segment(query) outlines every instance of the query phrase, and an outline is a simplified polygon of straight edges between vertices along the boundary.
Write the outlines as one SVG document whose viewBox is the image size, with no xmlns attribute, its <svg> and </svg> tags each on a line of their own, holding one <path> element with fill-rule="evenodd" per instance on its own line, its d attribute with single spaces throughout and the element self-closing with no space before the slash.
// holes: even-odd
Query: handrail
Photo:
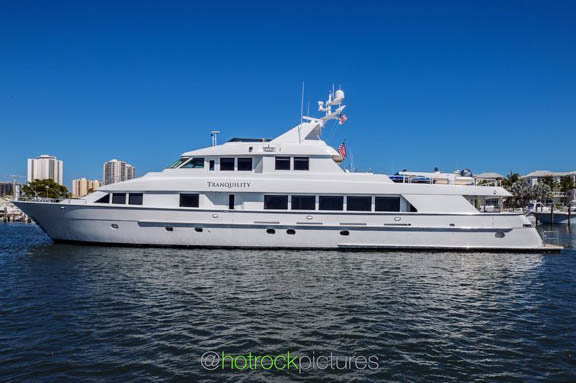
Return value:
<svg viewBox="0 0 576 383">
<path fill-rule="evenodd" d="M 71 204 L 69 205 L 77 204 L 87 204 L 87 201 L 84 199 L 68 198 L 70 199 L 57 198 L 53 198 L 39 197 L 33 196 L 35 197 L 22 197 L 18 198 L 15 202 L 21 201 L 26 202 L 49 203 Z"/>
</svg>

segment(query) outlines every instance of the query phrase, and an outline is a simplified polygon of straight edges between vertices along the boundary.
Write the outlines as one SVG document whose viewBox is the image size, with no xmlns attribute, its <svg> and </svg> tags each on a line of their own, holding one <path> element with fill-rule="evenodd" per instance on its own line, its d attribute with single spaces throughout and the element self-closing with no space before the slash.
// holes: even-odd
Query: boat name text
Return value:
<svg viewBox="0 0 576 383">
<path fill-rule="evenodd" d="M 252 182 L 214 182 L 208 181 L 208 187 L 211 188 L 249 188 L 251 183 Z"/>
</svg>

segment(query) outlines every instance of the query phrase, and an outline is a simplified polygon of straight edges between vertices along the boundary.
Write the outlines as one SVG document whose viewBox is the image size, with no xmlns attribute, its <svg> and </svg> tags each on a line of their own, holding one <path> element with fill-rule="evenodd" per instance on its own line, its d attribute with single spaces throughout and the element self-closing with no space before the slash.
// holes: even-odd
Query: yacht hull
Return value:
<svg viewBox="0 0 576 383">
<path fill-rule="evenodd" d="M 113 245 L 199 247 L 319 249 L 460 249 L 486 251 L 549 251 L 554 249 L 544 246 L 536 230 L 523 215 L 509 214 L 421 214 L 409 213 L 361 214 L 271 212 L 236 210 L 204 210 L 155 208 L 149 207 L 79 205 L 60 203 L 14 202 L 17 206 L 34 219 L 52 240 L 60 242 L 76 242 Z"/>
</svg>

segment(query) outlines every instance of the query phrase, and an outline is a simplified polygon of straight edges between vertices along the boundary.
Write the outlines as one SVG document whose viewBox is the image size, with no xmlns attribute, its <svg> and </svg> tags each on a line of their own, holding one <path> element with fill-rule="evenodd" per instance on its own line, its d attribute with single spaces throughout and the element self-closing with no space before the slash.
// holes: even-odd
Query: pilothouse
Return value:
<svg viewBox="0 0 576 383">
<path fill-rule="evenodd" d="M 431 182 L 411 182 L 410 173 L 402 174 L 401 180 L 380 174 L 347 172 L 341 166 L 345 153 L 326 144 L 322 139 L 322 131 L 329 120 L 345 121 L 344 91 L 331 92 L 327 101 L 318 103 L 321 118 L 302 116 L 302 122 L 274 139 L 256 139 L 236 138 L 218 146 L 216 140 L 217 131 L 212 132 L 213 146 L 183 153 L 178 160 L 161 172 L 153 172 L 139 178 L 104 186 L 83 198 L 54 201 L 21 200 L 14 203 L 34 219 L 54 241 L 104 244 L 201 247 L 263 248 L 377 249 L 451 249 L 548 251 L 559 249 L 544 245 L 535 228 L 524 215 L 502 212 L 500 200 L 511 195 L 504 189 L 496 186 L 481 186 L 461 181 L 461 177 L 424 176 Z M 496 200 L 495 208 L 488 212 L 475 206 L 478 201 Z"/>
</svg>

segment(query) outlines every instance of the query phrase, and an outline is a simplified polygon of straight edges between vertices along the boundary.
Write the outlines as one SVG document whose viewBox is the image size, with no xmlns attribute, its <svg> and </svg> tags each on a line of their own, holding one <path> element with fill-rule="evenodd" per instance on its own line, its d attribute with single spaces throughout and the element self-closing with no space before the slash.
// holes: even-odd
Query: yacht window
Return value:
<svg viewBox="0 0 576 383">
<path fill-rule="evenodd" d="M 235 159 L 233 158 L 221 158 L 220 161 L 220 170 L 223 171 L 234 171 Z"/>
<path fill-rule="evenodd" d="M 278 170 L 290 170 L 290 157 L 275 157 L 275 169 Z"/>
<path fill-rule="evenodd" d="M 252 171 L 252 158 L 238 158 L 238 171 Z"/>
<path fill-rule="evenodd" d="M 209 169 L 210 171 L 214 171 L 215 169 L 215 162 L 214 160 L 210 160 L 209 163 Z"/>
<path fill-rule="evenodd" d="M 375 211 L 387 211 L 396 212 L 400 211 L 400 197 L 375 197 Z"/>
<path fill-rule="evenodd" d="M 182 207 L 199 207 L 199 194 L 180 194 L 180 202 L 179 206 Z"/>
<path fill-rule="evenodd" d="M 204 158 L 192 158 L 191 160 L 181 167 L 184 168 L 204 168 Z"/>
<path fill-rule="evenodd" d="M 292 210 L 315 210 L 315 201 L 316 197 L 315 196 L 303 195 L 294 195 L 290 198 L 292 198 Z"/>
<path fill-rule="evenodd" d="M 112 196 L 112 203 L 115 204 L 125 204 L 126 202 L 126 194 L 124 193 L 113 193 Z"/>
<path fill-rule="evenodd" d="M 343 210 L 343 196 L 320 196 L 319 199 L 319 210 Z"/>
<path fill-rule="evenodd" d="M 265 195 L 264 198 L 264 209 L 270 209 L 287 210 L 288 208 L 288 196 L 286 195 Z"/>
<path fill-rule="evenodd" d="M 181 158 L 171 164 L 168 168 L 171 169 L 179 167 L 180 165 L 188 160 L 188 158 Z"/>
<path fill-rule="evenodd" d="M 371 211 L 372 198 L 368 196 L 347 196 L 347 211 Z"/>
<path fill-rule="evenodd" d="M 128 203 L 131 205 L 142 205 L 143 203 L 143 193 L 129 193 Z"/>
<path fill-rule="evenodd" d="M 234 210 L 235 208 L 235 196 L 234 194 L 230 194 L 229 197 L 229 201 L 228 206 L 229 210 Z"/>
<path fill-rule="evenodd" d="M 309 158 L 307 157 L 294 157 L 294 170 L 303 170 L 308 171 L 309 169 Z"/>
<path fill-rule="evenodd" d="M 105 194 L 105 195 L 96 201 L 94 202 L 97 203 L 109 203 L 110 201 L 110 194 Z"/>
</svg>

